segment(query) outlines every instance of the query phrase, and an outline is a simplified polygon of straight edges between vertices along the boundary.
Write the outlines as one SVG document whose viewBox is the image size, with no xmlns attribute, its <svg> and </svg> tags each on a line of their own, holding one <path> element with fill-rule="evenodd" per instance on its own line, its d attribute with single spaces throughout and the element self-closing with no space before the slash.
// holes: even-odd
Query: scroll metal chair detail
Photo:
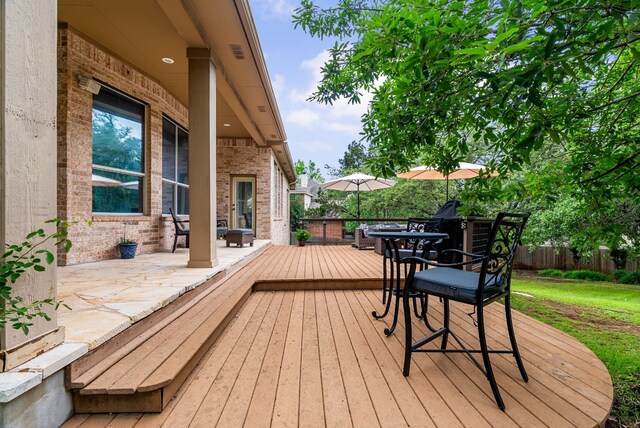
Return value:
<svg viewBox="0 0 640 428">
<path fill-rule="evenodd" d="M 412 353 L 417 352 L 465 353 L 488 379 L 495 400 L 499 408 L 504 411 L 505 406 L 499 390 L 491 364 L 490 357 L 491 353 L 513 354 L 523 380 L 528 383 L 528 377 L 518 349 L 511 314 L 510 289 L 511 276 L 515 252 L 530 213 L 521 214 L 501 212 L 495 219 L 484 254 L 471 254 L 457 250 L 444 250 L 458 252 L 472 259 L 460 263 L 448 264 L 438 264 L 420 257 L 411 257 L 409 271 L 403 301 L 405 324 L 405 355 L 403 372 L 404 376 L 409 376 Z M 413 342 L 411 313 L 409 305 L 409 296 L 413 293 L 422 293 L 442 298 L 444 315 L 443 326 L 422 339 Z M 450 328 L 450 301 L 456 301 L 473 306 L 477 314 L 477 324 L 480 349 L 469 349 Z M 484 307 L 504 297 L 505 315 L 511 349 L 489 349 L 486 341 Z M 456 269 L 463 265 L 481 263 L 480 272 L 475 272 Z M 440 348 L 422 348 L 437 338 L 441 338 Z M 447 348 L 449 337 L 453 338 L 461 348 Z M 437 266 L 432 269 L 416 271 L 420 265 Z M 483 365 L 473 355 L 478 353 L 482 355 Z"/>
</svg>

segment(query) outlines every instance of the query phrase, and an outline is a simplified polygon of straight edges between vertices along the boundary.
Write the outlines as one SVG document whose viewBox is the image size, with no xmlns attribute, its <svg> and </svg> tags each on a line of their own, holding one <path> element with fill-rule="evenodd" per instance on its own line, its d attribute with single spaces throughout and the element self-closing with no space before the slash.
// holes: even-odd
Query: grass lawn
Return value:
<svg viewBox="0 0 640 428">
<path fill-rule="evenodd" d="M 573 336 L 590 348 L 606 365 L 611 375 L 614 385 L 614 404 L 607 427 L 640 427 L 640 286 L 567 280 L 547 279 L 523 276 L 516 276 L 512 283 L 513 296 L 512 301 L 515 309 L 553 326 Z"/>
</svg>

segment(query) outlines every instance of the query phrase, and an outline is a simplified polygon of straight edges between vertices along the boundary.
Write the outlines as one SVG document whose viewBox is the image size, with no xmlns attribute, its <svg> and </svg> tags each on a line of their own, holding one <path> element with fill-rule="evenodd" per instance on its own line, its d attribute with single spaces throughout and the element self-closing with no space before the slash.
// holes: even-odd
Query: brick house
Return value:
<svg viewBox="0 0 640 428">
<path fill-rule="evenodd" d="M 191 233 L 188 267 L 216 267 L 216 220 L 227 219 L 230 228 L 253 228 L 256 238 L 279 244 L 289 243 L 289 187 L 296 180 L 282 122 L 247 0 L 29 0 L 6 0 L 0 10 L 0 106 L 0 169 L 0 238 L 3 244 L 20 242 L 28 232 L 40 228 L 45 220 L 55 217 L 92 220 L 93 227 L 78 226 L 69 232 L 74 245 L 71 253 L 58 255 L 61 266 L 115 258 L 117 241 L 125 234 L 139 243 L 138 254 L 170 250 L 174 232 L 169 210 L 189 216 Z M 31 357 L 59 343 L 64 335 L 57 326 L 55 308 L 45 308 L 51 320 L 36 319 L 27 336 L 8 327 L 0 328 L 0 357 L 13 348 Z M 38 301 L 47 297 L 57 278 L 55 265 L 20 285 L 21 296 Z"/>
<path fill-rule="evenodd" d="M 107 29 L 117 27 L 123 13 L 97 4 L 79 7 L 72 2 L 60 0 L 58 11 L 58 217 L 92 218 L 93 227 L 72 230 L 73 251 L 60 255 L 61 264 L 74 264 L 117 257 L 117 241 L 124 235 L 139 242 L 139 254 L 170 249 L 173 241 L 173 226 L 168 208 L 181 215 L 188 215 L 190 210 L 189 159 L 189 116 L 186 72 L 182 82 L 174 76 L 174 68 L 180 74 L 180 64 L 187 65 L 186 59 L 180 60 L 187 48 L 173 52 L 163 50 L 163 57 L 151 58 L 154 67 L 146 70 L 141 66 L 149 60 L 123 49 Z M 288 184 L 295 181 L 282 125 L 258 43 L 255 39 L 239 39 L 224 31 L 228 40 L 215 42 L 226 51 L 216 56 L 229 75 L 215 71 L 217 84 L 227 83 L 241 91 L 217 90 L 215 96 L 216 131 L 215 218 L 227 220 L 229 227 L 253 228 L 257 239 L 270 239 L 275 243 L 288 243 Z M 241 66 L 248 79 L 259 77 L 264 85 L 248 90 L 230 72 Z M 138 46 L 171 37 L 152 33 L 163 27 L 152 22 L 145 25 L 148 41 L 140 40 Z M 243 28 L 251 28 L 249 10 L 234 17 Z M 249 125 L 245 127 L 240 117 L 244 112 Z M 162 9 L 159 5 L 148 5 L 141 8 Z M 100 92 L 93 94 L 87 83 Z M 241 111 L 238 115 L 231 106 Z"/>
</svg>

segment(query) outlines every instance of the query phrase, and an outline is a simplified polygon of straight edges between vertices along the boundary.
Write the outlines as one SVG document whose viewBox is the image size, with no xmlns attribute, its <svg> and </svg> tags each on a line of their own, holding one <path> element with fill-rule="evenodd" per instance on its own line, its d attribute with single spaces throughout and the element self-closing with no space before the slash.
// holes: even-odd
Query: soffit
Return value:
<svg viewBox="0 0 640 428">
<path fill-rule="evenodd" d="M 186 56 L 187 47 L 210 47 L 217 72 L 218 95 L 217 100 L 217 135 L 221 138 L 252 138 L 260 145 L 284 143 L 286 137 L 255 30 L 248 3 L 243 0 L 58 0 L 58 21 L 67 23 L 99 44 L 158 81 L 184 104 L 188 106 L 188 62 Z M 290 154 L 279 159 L 289 177 L 295 177 Z M 175 59 L 174 65 L 162 63 L 163 56 Z M 245 58 L 237 58 L 238 46 Z M 224 127 L 223 123 L 230 123 L 231 127 Z"/>
</svg>

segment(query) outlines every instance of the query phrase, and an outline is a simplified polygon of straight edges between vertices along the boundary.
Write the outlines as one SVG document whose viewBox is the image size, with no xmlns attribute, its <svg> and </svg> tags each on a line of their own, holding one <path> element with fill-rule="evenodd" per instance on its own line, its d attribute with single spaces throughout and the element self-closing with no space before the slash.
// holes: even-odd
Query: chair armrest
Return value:
<svg viewBox="0 0 640 428">
<path fill-rule="evenodd" d="M 447 249 L 442 251 L 442 254 L 446 253 L 451 252 L 457 253 L 472 257 L 484 259 L 482 258 L 486 257 L 482 254 L 471 253 L 465 252 L 461 250 L 455 249 Z"/>
</svg>

